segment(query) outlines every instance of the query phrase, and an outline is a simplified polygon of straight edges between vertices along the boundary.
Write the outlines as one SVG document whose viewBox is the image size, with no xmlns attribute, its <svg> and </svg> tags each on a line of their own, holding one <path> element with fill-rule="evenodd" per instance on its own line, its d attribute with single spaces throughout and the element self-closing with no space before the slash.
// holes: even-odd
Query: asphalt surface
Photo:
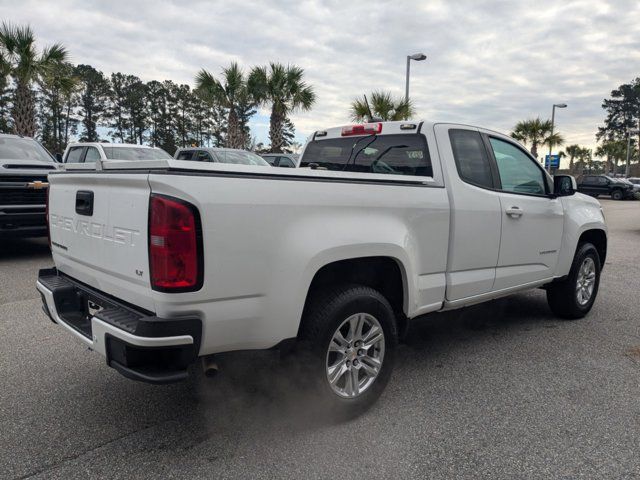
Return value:
<svg viewBox="0 0 640 480">
<path fill-rule="evenodd" d="M 295 391 L 298 380 L 271 355 L 238 356 L 207 385 L 189 383 L 167 386 L 152 386 L 129 381 L 107 367 L 99 355 L 87 350 L 44 316 L 34 284 L 38 268 L 52 265 L 45 241 L 3 242 L 0 247 L 0 478 L 318 478 L 640 478 L 640 203 L 602 200 L 610 230 L 609 253 L 596 304 L 587 319 L 567 322 L 553 319 L 540 289 L 476 307 L 422 319 L 412 326 L 407 344 L 401 346 L 396 369 L 386 392 L 370 411 L 353 421 L 338 423 L 313 417 Z"/>
</svg>

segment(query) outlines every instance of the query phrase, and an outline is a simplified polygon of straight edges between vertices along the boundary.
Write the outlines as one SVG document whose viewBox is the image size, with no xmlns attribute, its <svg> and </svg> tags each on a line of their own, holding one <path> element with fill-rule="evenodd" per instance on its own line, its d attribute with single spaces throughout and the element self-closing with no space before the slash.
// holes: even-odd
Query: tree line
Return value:
<svg viewBox="0 0 640 480">
<path fill-rule="evenodd" d="M 14 133 L 37 138 L 52 152 L 62 152 L 72 137 L 84 141 L 113 141 L 123 143 L 148 144 L 159 147 L 172 154 L 178 148 L 192 145 L 252 149 L 273 152 L 288 151 L 294 144 L 295 128 L 290 118 L 291 113 L 312 109 L 316 99 L 314 88 L 305 82 L 303 68 L 271 62 L 268 66 L 258 66 L 245 73 L 237 63 L 232 63 L 216 75 L 204 69 L 196 74 L 194 88 L 168 80 L 146 82 L 134 75 L 117 72 L 107 75 L 89 65 L 69 63 L 69 52 L 60 42 L 38 51 L 34 33 L 30 27 L 3 23 L 0 27 L 0 133 Z M 249 121 L 259 107 L 270 108 L 269 146 L 257 145 L 249 127 Z"/>
<path fill-rule="evenodd" d="M 559 155 L 569 159 L 569 172 L 574 173 L 611 173 L 620 174 L 624 173 L 628 154 L 630 163 L 640 162 L 640 108 L 640 76 L 629 83 L 621 85 L 612 91 L 609 98 L 603 100 L 602 107 L 606 113 L 604 125 L 598 128 L 596 135 L 598 145 L 595 151 L 577 144 L 568 145 Z M 564 145 L 566 140 L 560 133 L 552 133 L 551 120 L 543 120 L 536 118 L 518 122 L 511 133 L 513 138 L 528 145 L 533 156 L 538 159 L 538 149 L 542 146 L 550 147 Z"/>
</svg>

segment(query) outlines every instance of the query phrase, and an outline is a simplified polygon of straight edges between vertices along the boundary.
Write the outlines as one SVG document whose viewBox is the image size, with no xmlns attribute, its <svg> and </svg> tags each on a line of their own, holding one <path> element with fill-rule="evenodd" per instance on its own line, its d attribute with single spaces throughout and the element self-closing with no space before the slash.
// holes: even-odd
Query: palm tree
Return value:
<svg viewBox="0 0 640 480">
<path fill-rule="evenodd" d="M 61 44 L 57 43 L 43 49 L 39 54 L 35 47 L 35 35 L 29 26 L 23 27 L 17 26 L 7 23 L 3 23 L 0 27 L 0 47 L 10 75 L 16 84 L 13 96 L 12 114 L 15 132 L 22 135 L 33 137 L 37 128 L 35 110 L 35 96 L 31 85 L 58 65 L 66 61 L 68 57 L 67 51 Z"/>
<path fill-rule="evenodd" d="M 530 152 L 537 160 L 538 156 L 538 148 L 541 144 L 545 144 L 550 135 L 552 128 L 551 121 L 547 120 L 542 121 L 539 117 L 537 118 L 518 122 L 511 134 L 511 137 L 521 142 L 531 144 Z"/>
<path fill-rule="evenodd" d="M 415 114 L 415 110 L 411 101 L 403 99 L 394 99 L 390 92 L 378 91 L 374 91 L 370 97 L 370 102 L 368 103 L 366 98 L 356 98 L 351 104 L 351 119 L 359 122 L 369 120 L 370 115 L 385 121 L 391 121 L 408 120 Z M 369 111 L 370 107 L 371 113 Z"/>
<path fill-rule="evenodd" d="M 247 86 L 247 81 L 243 72 L 236 62 L 232 62 L 229 67 L 222 69 L 222 81 L 220 81 L 207 71 L 203 69 L 196 75 L 196 91 L 204 101 L 212 105 L 218 105 L 228 110 L 228 115 L 227 119 L 228 127 L 228 131 L 225 146 L 232 148 L 242 148 L 244 144 L 242 129 L 239 119 L 240 114 L 239 109 L 241 105 L 246 104 L 247 100 L 250 96 Z"/>
<path fill-rule="evenodd" d="M 606 158 L 607 164 L 609 169 L 616 173 L 617 170 L 618 162 L 626 158 L 626 150 L 627 148 L 626 141 L 622 140 L 606 140 L 596 149 L 595 154 L 597 156 Z"/>
<path fill-rule="evenodd" d="M 569 165 L 569 171 L 571 172 L 573 171 L 574 163 L 574 159 L 579 156 L 581 148 L 578 144 L 574 144 L 567 146 L 565 149 L 566 155 L 568 155 L 570 160 Z"/>
<path fill-rule="evenodd" d="M 560 146 L 564 144 L 565 143 L 565 139 L 564 138 L 560 133 L 554 132 L 553 134 L 549 133 L 543 140 L 543 144 L 551 149 L 552 147 L 556 145 Z"/>
<path fill-rule="evenodd" d="M 271 106 L 270 124 L 269 135 L 271 143 L 270 152 L 275 153 L 281 153 L 285 141 L 284 136 L 285 125 L 289 115 L 297 111 L 307 111 L 311 109 L 316 100 L 316 96 L 313 87 L 306 84 L 303 79 L 304 73 L 303 69 L 294 65 L 284 65 L 277 63 L 270 63 L 269 67 L 255 67 L 250 74 L 248 82 L 249 90 L 259 104 Z"/>
</svg>

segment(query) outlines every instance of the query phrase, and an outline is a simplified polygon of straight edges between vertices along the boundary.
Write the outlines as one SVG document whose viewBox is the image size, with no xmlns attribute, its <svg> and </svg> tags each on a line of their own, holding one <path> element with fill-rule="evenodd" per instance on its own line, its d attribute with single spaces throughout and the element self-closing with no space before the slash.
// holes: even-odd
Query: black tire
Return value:
<svg viewBox="0 0 640 480">
<path fill-rule="evenodd" d="M 618 189 L 614 189 L 611 194 L 611 198 L 614 200 L 623 200 L 624 196 L 622 191 Z"/>
<path fill-rule="evenodd" d="M 310 382 L 310 386 L 316 400 L 313 404 L 322 413 L 341 420 L 354 417 L 366 410 L 378 399 L 389 381 L 394 366 L 398 340 L 397 326 L 393 310 L 386 298 L 377 291 L 369 287 L 358 285 L 343 285 L 338 287 L 323 290 L 314 294 L 305 309 L 301 332 L 301 350 L 298 354 L 307 356 L 302 362 Z M 334 335 L 345 320 L 358 313 L 365 313 L 375 318 L 382 329 L 384 336 L 384 353 L 381 366 L 373 382 L 361 393 L 353 398 L 345 398 L 336 393 L 330 383 L 327 375 L 328 349 Z"/>
<path fill-rule="evenodd" d="M 549 307 L 556 316 L 566 319 L 577 319 L 582 318 L 590 311 L 597 296 L 599 286 L 601 267 L 599 255 L 593 244 L 589 243 L 580 243 L 578 247 L 568 276 L 565 280 L 548 285 L 546 290 Z M 578 301 L 577 288 L 577 284 L 580 270 L 587 258 L 592 258 L 595 268 L 595 281 L 591 295 L 587 302 L 582 304 Z"/>
</svg>

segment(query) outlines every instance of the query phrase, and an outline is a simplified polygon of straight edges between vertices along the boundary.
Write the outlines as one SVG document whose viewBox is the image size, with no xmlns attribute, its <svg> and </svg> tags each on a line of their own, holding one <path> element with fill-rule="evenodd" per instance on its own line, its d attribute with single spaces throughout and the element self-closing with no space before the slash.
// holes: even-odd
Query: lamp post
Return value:
<svg viewBox="0 0 640 480">
<path fill-rule="evenodd" d="M 417 53 L 412 55 L 408 55 L 406 58 L 406 79 L 405 98 L 405 102 L 408 102 L 409 98 L 409 88 L 410 66 L 410 60 L 418 61 L 422 61 L 427 58 L 425 54 L 421 53 Z"/>
<path fill-rule="evenodd" d="M 630 170 L 630 157 L 631 135 L 634 134 L 639 134 L 640 130 L 636 130 L 628 129 L 627 134 L 628 137 L 627 142 L 626 163 L 625 173 L 625 177 L 629 178 Z"/>
<path fill-rule="evenodd" d="M 548 170 L 550 174 L 551 172 L 551 159 L 553 143 L 552 142 L 552 138 L 554 133 L 555 111 L 556 108 L 566 108 L 568 104 L 553 104 L 552 111 L 551 128 L 551 132 L 549 146 L 549 165 Z"/>
</svg>

